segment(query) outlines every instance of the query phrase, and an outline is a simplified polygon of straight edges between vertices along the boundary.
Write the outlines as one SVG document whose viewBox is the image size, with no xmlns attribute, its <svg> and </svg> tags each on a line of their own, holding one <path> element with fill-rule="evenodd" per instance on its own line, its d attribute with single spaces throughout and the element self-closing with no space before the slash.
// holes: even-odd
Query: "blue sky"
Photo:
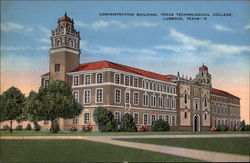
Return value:
<svg viewBox="0 0 250 163">
<path fill-rule="evenodd" d="M 213 79 L 213 86 L 234 93 L 242 98 L 243 103 L 249 106 L 249 57 L 250 51 L 249 44 L 250 40 L 249 33 L 250 23 L 249 14 L 249 2 L 245 1 L 214 1 L 210 2 L 206 1 L 191 1 L 187 2 L 183 1 L 153 1 L 155 2 L 145 1 L 129 2 L 121 1 L 117 2 L 113 1 L 108 2 L 94 1 L 57 1 L 53 2 L 45 1 L 40 2 L 38 1 L 9 1 L 1 2 L 1 59 L 2 91 L 12 85 L 28 81 L 32 84 L 26 84 L 27 90 L 38 88 L 40 84 L 40 75 L 48 71 L 50 39 L 49 38 L 51 30 L 56 28 L 58 18 L 62 17 L 66 10 L 69 17 L 73 18 L 75 22 L 75 28 L 80 31 L 81 37 L 81 63 L 103 60 L 107 60 L 164 74 L 175 74 L 179 71 L 183 74 L 194 77 L 203 62 L 208 66 Z M 193 21 L 172 21 L 162 20 L 162 16 L 153 17 L 141 16 L 128 17 L 116 16 L 99 16 L 99 13 L 116 13 L 114 12 L 125 13 L 164 13 L 208 13 L 212 15 L 214 13 L 231 13 L 233 16 L 210 16 L 207 20 Z M 18 74 L 17 82 L 13 81 L 10 74 Z M 29 80 L 29 74 L 32 74 L 32 79 Z M 35 87 L 30 86 L 35 83 Z"/>
</svg>

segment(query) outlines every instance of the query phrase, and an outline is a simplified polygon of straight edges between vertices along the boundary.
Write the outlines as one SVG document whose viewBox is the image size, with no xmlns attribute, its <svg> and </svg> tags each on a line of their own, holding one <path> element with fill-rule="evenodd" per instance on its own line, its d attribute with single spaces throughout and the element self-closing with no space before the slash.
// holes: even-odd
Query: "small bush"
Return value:
<svg viewBox="0 0 250 163">
<path fill-rule="evenodd" d="M 246 125 L 245 120 L 242 120 L 240 123 L 241 130 L 244 131 L 245 131 L 245 129 Z"/>
<path fill-rule="evenodd" d="M 114 119 L 109 120 L 105 125 L 104 128 L 104 132 L 113 132 L 117 131 L 117 125 Z"/>
<path fill-rule="evenodd" d="M 147 125 L 143 125 L 137 129 L 139 130 L 137 131 L 141 132 L 145 132 L 149 130 L 149 127 Z"/>
<path fill-rule="evenodd" d="M 158 119 L 160 120 L 156 120 L 152 125 L 152 131 L 168 131 L 169 130 L 169 126 L 167 122 L 162 119 Z"/>
<path fill-rule="evenodd" d="M 93 127 L 94 126 L 90 124 L 88 125 L 83 125 L 82 127 L 82 131 L 87 132 L 88 132 L 92 131 Z"/>
<path fill-rule="evenodd" d="M 123 116 L 123 117 L 121 121 L 121 128 L 120 130 L 124 132 L 133 132 L 137 131 L 137 128 L 134 122 L 133 117 L 133 116 L 127 113 Z"/>
<path fill-rule="evenodd" d="M 27 125 L 25 129 L 26 130 L 32 130 L 31 124 L 30 123 L 28 124 Z"/>
<path fill-rule="evenodd" d="M 76 126 L 72 126 L 70 129 L 70 131 L 77 131 L 78 130 Z"/>
<path fill-rule="evenodd" d="M 211 131 L 217 131 L 217 130 L 216 126 L 212 126 Z"/>
<path fill-rule="evenodd" d="M 246 125 L 245 127 L 245 131 L 250 131 L 250 125 Z"/>
<path fill-rule="evenodd" d="M 17 131 L 19 131 L 23 130 L 23 126 L 22 125 L 18 125 L 16 128 Z"/>
<path fill-rule="evenodd" d="M 217 131 L 227 131 L 228 129 L 228 127 L 224 125 L 221 125 L 217 127 Z"/>
<path fill-rule="evenodd" d="M 10 129 L 11 128 L 7 125 L 4 125 L 3 127 L 3 131 L 9 131 Z"/>
<path fill-rule="evenodd" d="M 59 125 L 57 121 L 54 121 L 52 127 L 52 133 L 58 133 L 60 130 Z"/>
<path fill-rule="evenodd" d="M 36 122 L 34 122 L 34 130 L 36 131 L 40 131 L 41 129 L 40 125 Z"/>
</svg>

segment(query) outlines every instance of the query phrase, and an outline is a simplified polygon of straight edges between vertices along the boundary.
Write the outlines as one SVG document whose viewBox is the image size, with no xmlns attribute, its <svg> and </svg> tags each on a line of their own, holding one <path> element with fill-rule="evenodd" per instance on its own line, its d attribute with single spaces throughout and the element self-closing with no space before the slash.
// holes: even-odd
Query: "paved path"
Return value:
<svg viewBox="0 0 250 163">
<path fill-rule="evenodd" d="M 116 138 L 193 138 L 226 137 L 250 137 L 250 134 L 218 134 L 214 135 L 210 134 L 194 135 L 189 134 L 191 135 L 147 135 L 119 136 L 23 136 L 25 137 L 19 136 L 20 137 L 15 136 L 11 137 L 12 136 L 1 137 L 1 139 L 73 139 L 86 140 L 103 143 L 138 149 L 145 150 L 167 154 L 168 154 L 200 160 L 212 162 L 250 162 L 250 157 L 248 156 L 233 154 L 224 153 L 218 152 L 213 152 L 201 150 L 192 149 L 177 147 L 165 146 L 148 144 L 142 143 L 128 142 L 117 140 L 113 140 Z"/>
</svg>

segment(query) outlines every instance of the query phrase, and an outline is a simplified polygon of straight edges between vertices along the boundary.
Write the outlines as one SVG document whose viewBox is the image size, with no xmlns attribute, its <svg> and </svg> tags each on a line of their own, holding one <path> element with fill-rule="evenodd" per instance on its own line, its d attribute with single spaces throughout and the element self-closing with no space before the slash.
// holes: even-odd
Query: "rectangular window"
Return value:
<svg viewBox="0 0 250 163">
<path fill-rule="evenodd" d="M 134 78 L 134 82 L 133 85 L 134 87 L 138 87 L 138 78 Z"/>
<path fill-rule="evenodd" d="M 118 124 L 119 123 L 121 122 L 121 112 L 117 111 L 116 110 L 114 118 Z"/>
<path fill-rule="evenodd" d="M 84 113 L 84 122 L 85 124 L 89 124 L 90 120 L 90 113 Z"/>
<path fill-rule="evenodd" d="M 116 84 L 120 84 L 120 74 L 115 74 L 114 81 Z"/>
<path fill-rule="evenodd" d="M 146 114 L 144 114 L 143 119 L 143 123 L 144 125 L 148 125 L 148 115 Z"/>
<path fill-rule="evenodd" d="M 120 103 L 121 101 L 121 90 L 119 89 L 115 89 L 115 103 Z"/>
<path fill-rule="evenodd" d="M 84 90 L 84 104 L 89 104 L 91 101 L 91 91 L 89 90 Z"/>
<path fill-rule="evenodd" d="M 48 78 L 47 80 L 46 78 L 44 81 L 44 87 L 47 88 L 48 88 L 49 82 Z"/>
<path fill-rule="evenodd" d="M 97 83 L 103 83 L 103 74 L 102 73 L 98 73 L 96 77 Z"/>
<path fill-rule="evenodd" d="M 78 117 L 76 117 L 72 119 L 72 123 L 75 125 L 78 124 Z"/>
<path fill-rule="evenodd" d="M 158 119 L 163 119 L 163 115 L 158 115 Z"/>
<path fill-rule="evenodd" d="M 163 106 L 163 97 L 161 95 L 159 98 L 159 107 L 162 108 Z"/>
<path fill-rule="evenodd" d="M 72 92 L 73 95 L 76 101 L 79 102 L 79 92 L 76 90 Z"/>
<path fill-rule="evenodd" d="M 129 76 L 125 76 L 125 85 L 129 86 L 130 84 L 130 77 Z"/>
<path fill-rule="evenodd" d="M 125 95 L 125 103 L 130 103 L 130 93 L 126 92 Z"/>
<path fill-rule="evenodd" d="M 139 94 L 140 93 L 136 92 L 134 94 L 134 100 L 133 100 L 135 105 L 138 105 L 139 103 Z"/>
<path fill-rule="evenodd" d="M 96 103 L 103 103 L 103 89 L 99 88 L 97 88 L 96 91 Z"/>
<path fill-rule="evenodd" d="M 169 115 L 165 115 L 165 120 L 169 125 L 170 120 L 169 119 Z"/>
<path fill-rule="evenodd" d="M 149 95 L 148 94 L 144 94 L 143 97 L 143 104 L 144 106 L 148 106 L 149 104 Z"/>
<path fill-rule="evenodd" d="M 73 76 L 73 85 L 75 86 L 79 85 L 79 76 Z"/>
<path fill-rule="evenodd" d="M 151 115 L 151 123 L 153 124 L 156 120 L 156 115 Z"/>
<path fill-rule="evenodd" d="M 176 124 L 176 117 L 174 116 L 172 116 L 172 125 L 175 126 Z"/>
<path fill-rule="evenodd" d="M 55 72 L 60 72 L 60 64 L 55 64 Z"/>
<path fill-rule="evenodd" d="M 138 125 L 139 123 L 139 114 L 138 113 L 134 113 L 134 115 L 133 119 L 135 124 Z"/>
<path fill-rule="evenodd" d="M 187 111 L 185 111 L 184 114 L 184 118 L 187 119 Z"/>
<path fill-rule="evenodd" d="M 91 84 L 91 75 L 85 75 L 85 85 Z"/>
</svg>

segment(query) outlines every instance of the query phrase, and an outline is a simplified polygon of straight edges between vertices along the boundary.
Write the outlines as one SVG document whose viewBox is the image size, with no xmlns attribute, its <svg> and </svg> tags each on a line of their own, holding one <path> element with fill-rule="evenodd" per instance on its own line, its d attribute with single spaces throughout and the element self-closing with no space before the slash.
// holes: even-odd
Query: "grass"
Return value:
<svg viewBox="0 0 250 163">
<path fill-rule="evenodd" d="M 87 141 L 85 140 L 1 140 L 1 162 L 8 163 L 20 162 L 24 163 L 35 162 L 121 162 L 125 161 L 132 162 L 130 161 L 137 162 L 200 162 L 197 160 L 181 157 L 153 152 L 129 148 L 106 144 Z"/>
<path fill-rule="evenodd" d="M 165 132 L 150 132 L 152 131 L 146 132 L 107 132 L 103 133 L 97 132 L 83 132 L 75 131 L 73 132 L 69 131 L 67 132 L 61 131 L 58 133 L 54 134 L 48 131 L 37 131 L 39 132 L 33 131 L 24 130 L 22 131 L 13 131 L 13 133 L 11 133 L 8 131 L 0 131 L 0 135 L 3 136 L 97 136 L 120 135 L 164 135 L 183 134 L 250 134 L 250 131 L 234 131 L 216 132 L 171 132 L 173 131 Z"/>
<path fill-rule="evenodd" d="M 167 146 L 173 146 L 180 147 L 203 150 L 220 152 L 237 154 L 244 155 L 249 155 L 250 149 L 250 138 L 241 138 L 235 137 L 233 138 L 156 138 L 143 138 L 123 139 L 118 139 L 125 141 L 142 143 L 153 144 Z"/>
</svg>

